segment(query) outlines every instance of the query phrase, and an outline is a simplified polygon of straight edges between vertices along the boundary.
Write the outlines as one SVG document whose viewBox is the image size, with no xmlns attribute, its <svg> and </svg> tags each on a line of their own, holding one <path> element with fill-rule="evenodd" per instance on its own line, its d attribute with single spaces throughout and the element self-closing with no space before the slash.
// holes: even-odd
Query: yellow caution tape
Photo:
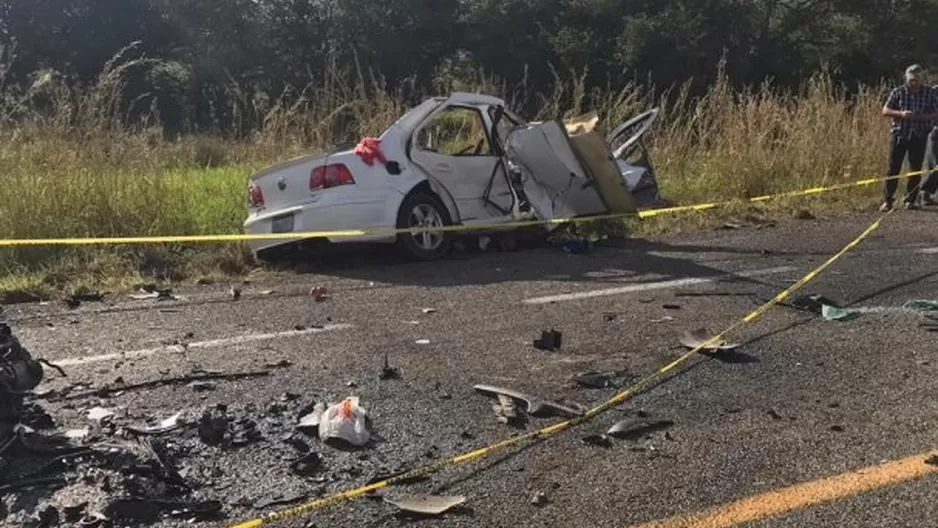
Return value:
<svg viewBox="0 0 938 528">
<path fill-rule="evenodd" d="M 35 239 L 0 239 L 0 247 L 46 246 L 57 245 L 75 246 L 82 245 L 154 244 L 181 243 L 208 243 L 239 242 L 255 240 L 286 240 L 328 238 L 345 238 L 369 236 L 392 236 L 405 233 L 438 232 L 460 232 L 510 230 L 525 227 L 587 223 L 599 220 L 634 218 L 642 219 L 669 214 L 702 211 L 732 204 L 738 200 L 726 200 L 714 202 L 641 211 L 634 213 L 609 214 L 580 217 L 522 221 L 498 224 L 474 225 L 455 225 L 432 228 L 389 228 L 254 234 L 167 235 L 159 236 L 59 238 Z M 895 176 L 862 180 L 854 182 L 760 196 L 747 199 L 742 201 L 752 203 L 782 198 L 808 196 L 879 183 L 894 179 L 901 179 L 924 174 L 924 170 Z"/>
<path fill-rule="evenodd" d="M 230 528 L 256 528 L 271 523 L 298 516 L 404 482 L 438 472 L 444 469 L 487 456 L 491 453 L 531 441 L 548 437 L 586 422 L 627 400 L 656 380 L 685 363 L 700 351 L 723 339 L 731 332 L 742 325 L 755 321 L 771 308 L 784 300 L 808 283 L 879 228 L 881 224 L 895 209 L 885 213 L 863 232 L 826 261 L 770 300 L 715 336 L 601 404 L 587 411 L 581 416 L 512 438 L 445 460 L 392 477 L 375 483 L 336 494 L 231 526 Z"/>
</svg>

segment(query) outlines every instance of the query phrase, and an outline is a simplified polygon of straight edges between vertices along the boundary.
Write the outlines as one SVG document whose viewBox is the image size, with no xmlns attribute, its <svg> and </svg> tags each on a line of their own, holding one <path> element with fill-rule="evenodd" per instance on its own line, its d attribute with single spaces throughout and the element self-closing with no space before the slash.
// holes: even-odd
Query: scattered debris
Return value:
<svg viewBox="0 0 938 528">
<path fill-rule="evenodd" d="M 618 377 L 619 373 L 615 372 L 603 372 L 590 371 L 586 372 L 578 373 L 571 377 L 571 381 L 580 386 L 597 389 L 609 388 L 612 384 L 612 380 Z"/>
<path fill-rule="evenodd" d="M 677 304 L 673 304 L 667 303 L 669 304 L 664 304 L 661 306 L 665 309 L 670 310 L 680 310 L 683 308 L 679 305 Z"/>
<path fill-rule="evenodd" d="M 310 296 L 313 297 L 316 302 L 321 302 L 330 299 L 330 297 L 327 292 L 327 291 L 324 287 L 320 287 L 316 286 L 318 287 L 313 287 L 310 291 Z"/>
<path fill-rule="evenodd" d="M 925 460 L 926 464 L 934 466 L 938 466 L 938 455 L 934 455 Z"/>
<path fill-rule="evenodd" d="M 708 350 L 730 351 L 739 347 L 739 344 L 727 344 L 724 339 L 718 339 L 714 340 L 714 336 L 709 334 L 705 329 L 701 328 L 693 331 L 685 331 L 679 337 L 681 344 L 690 350 L 701 348 Z"/>
<path fill-rule="evenodd" d="M 175 430 L 180 427 L 180 419 L 182 415 L 182 411 L 177 413 L 162 421 L 155 425 L 142 427 L 132 426 L 127 426 L 126 429 L 131 432 L 142 435 L 156 435 L 161 434 Z"/>
<path fill-rule="evenodd" d="M 436 313 L 437 310 L 432 308 L 426 308 L 422 309 L 422 311 L 423 314 L 431 314 Z"/>
<path fill-rule="evenodd" d="M 88 419 L 94 421 L 101 421 L 108 418 L 113 416 L 115 414 L 112 410 L 101 407 L 94 407 L 88 411 L 87 416 Z"/>
<path fill-rule="evenodd" d="M 293 473 L 302 476 L 308 476 L 317 472 L 322 468 L 322 456 L 317 452 L 309 452 L 290 464 L 290 468 Z"/>
<path fill-rule="evenodd" d="M 390 367 L 389 360 L 389 355 L 388 351 L 385 351 L 384 360 L 384 364 L 381 372 L 379 375 L 379 379 L 383 380 L 398 379 L 400 378 L 400 373 L 399 369 Z"/>
<path fill-rule="evenodd" d="M 23 402 L 25 393 L 34 389 L 41 383 L 44 373 L 41 362 L 35 359 L 12 333 L 12 329 L 6 323 L 0 323 L 0 438 L 6 436 L 19 421 L 23 412 Z"/>
<path fill-rule="evenodd" d="M 366 410 L 360 406 L 358 397 L 350 397 L 330 407 L 323 413 L 319 427 L 319 435 L 321 440 L 325 442 L 331 439 L 340 439 L 354 446 L 364 446 L 370 439 L 370 434 L 366 425 Z"/>
<path fill-rule="evenodd" d="M 822 311 L 823 306 L 840 307 L 838 303 L 830 299 L 817 294 L 807 294 L 796 297 L 792 302 L 792 306 L 797 309 L 811 312 L 820 315 Z"/>
<path fill-rule="evenodd" d="M 757 294 L 754 292 L 737 292 L 715 291 L 710 291 L 708 292 L 676 292 L 674 296 L 681 297 L 719 297 L 742 296 L 753 296 Z"/>
<path fill-rule="evenodd" d="M 595 446 L 607 448 L 612 447 L 613 443 L 611 438 L 605 434 L 591 434 L 582 437 L 581 442 L 585 444 Z"/>
<path fill-rule="evenodd" d="M 562 333 L 553 329 L 542 332 L 541 338 L 534 341 L 534 347 L 540 350 L 553 351 L 561 348 L 562 338 Z"/>
<path fill-rule="evenodd" d="M 537 506 L 543 506 L 549 503 L 549 500 L 545 492 L 541 491 L 537 491 L 534 495 L 531 500 L 531 504 Z"/>
<path fill-rule="evenodd" d="M 674 317 L 668 316 L 664 316 L 664 317 L 656 319 L 650 320 L 651 323 L 655 323 L 655 324 L 659 323 L 666 322 L 674 321 L 676 319 Z"/>
<path fill-rule="evenodd" d="M 911 300 L 898 307 L 879 306 L 869 307 L 843 308 L 824 304 L 821 309 L 821 313 L 824 318 L 829 321 L 848 321 L 854 319 L 862 314 L 869 313 L 906 313 L 923 314 L 938 313 L 938 301 L 932 300 Z"/>
<path fill-rule="evenodd" d="M 844 432 L 845 428 L 843 426 L 839 425 L 832 425 L 831 427 L 830 425 L 830 430 L 834 432 Z"/>
<path fill-rule="evenodd" d="M 267 376 L 271 373 L 265 369 L 262 371 L 253 371 L 232 373 L 216 372 L 195 372 L 191 374 L 177 377 L 164 378 L 126 385 L 122 383 L 66 395 L 59 398 L 69 400 L 91 397 L 106 397 L 113 394 L 162 386 L 180 384 L 186 384 L 190 386 L 200 383 L 204 383 L 210 380 L 224 380 L 229 381 Z M 54 400 L 58 398 L 51 396 L 46 396 L 46 400 Z M 203 385 L 198 390 L 210 390 Z"/>
<path fill-rule="evenodd" d="M 242 290 L 240 288 L 232 286 L 230 290 L 229 289 L 229 294 L 232 298 L 234 301 L 240 300 L 242 294 Z"/>
<path fill-rule="evenodd" d="M 619 315 L 613 312 L 604 312 L 603 317 L 604 321 L 609 322 L 614 321 L 618 316 Z"/>
<path fill-rule="evenodd" d="M 513 390 L 487 385 L 477 385 L 473 388 L 480 392 L 496 396 L 501 395 L 525 402 L 527 406 L 526 413 L 533 416 L 544 415 L 548 411 L 570 417 L 577 417 L 583 414 L 580 411 L 554 402 L 541 399 Z"/>
<path fill-rule="evenodd" d="M 615 423 L 606 433 L 607 436 L 618 439 L 633 440 L 637 440 L 651 433 L 669 428 L 673 426 L 675 422 L 668 420 L 653 420 L 641 418 L 636 419 L 630 418 Z"/>
<path fill-rule="evenodd" d="M 320 424 L 322 415 L 326 412 L 326 404 L 322 402 L 317 402 L 311 411 L 301 415 L 297 428 L 302 431 L 312 429 L 318 431 Z"/>
<path fill-rule="evenodd" d="M 422 494 L 395 499 L 384 497 L 384 501 L 398 508 L 403 511 L 425 515 L 439 515 L 444 513 L 449 510 L 466 502 L 466 496 L 438 496 Z"/>
<path fill-rule="evenodd" d="M 493 404 L 492 408 L 496 415 L 496 419 L 501 423 L 512 425 L 519 425 L 519 417 L 516 406 L 513 400 L 507 396 L 501 394 L 497 394 L 498 404 Z"/>
<path fill-rule="evenodd" d="M 430 340 L 426 339 L 422 339 L 415 341 L 415 344 L 422 345 L 428 345 L 430 344 Z"/>
<path fill-rule="evenodd" d="M 162 515 L 167 514 L 173 517 L 183 517 L 201 519 L 213 517 L 221 513 L 222 505 L 218 500 L 206 501 L 188 501 L 135 497 L 118 499 L 110 502 L 103 513 L 107 519 L 144 522 L 156 522 Z"/>
</svg>

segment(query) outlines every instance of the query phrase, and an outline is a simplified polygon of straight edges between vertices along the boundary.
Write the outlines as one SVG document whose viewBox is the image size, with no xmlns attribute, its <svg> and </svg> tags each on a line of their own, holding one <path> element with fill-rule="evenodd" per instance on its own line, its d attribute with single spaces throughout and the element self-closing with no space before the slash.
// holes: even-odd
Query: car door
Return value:
<svg viewBox="0 0 938 528">
<path fill-rule="evenodd" d="M 493 147 L 489 131 L 490 124 L 479 105 L 449 103 L 427 118 L 413 133 L 410 158 L 443 186 L 457 205 L 462 222 L 469 222 L 505 216 L 500 204 L 506 203 L 505 192 L 509 194 L 506 206 L 511 207 L 510 193 L 507 184 L 499 183 L 498 187 L 492 186 L 491 182 L 507 182 L 502 161 Z"/>
</svg>

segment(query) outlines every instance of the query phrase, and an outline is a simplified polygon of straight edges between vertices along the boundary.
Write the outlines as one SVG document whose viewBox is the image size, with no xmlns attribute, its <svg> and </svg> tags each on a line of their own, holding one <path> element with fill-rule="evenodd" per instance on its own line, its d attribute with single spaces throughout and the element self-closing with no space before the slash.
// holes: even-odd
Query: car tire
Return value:
<svg viewBox="0 0 938 528">
<path fill-rule="evenodd" d="M 446 208 L 435 195 L 419 192 L 406 196 L 398 212 L 397 229 L 406 229 L 423 226 L 446 226 L 451 225 L 450 217 Z M 397 246 L 405 256 L 412 260 L 427 261 L 438 260 L 447 254 L 452 245 L 452 234 L 448 232 L 436 233 L 398 233 L 397 238 Z"/>
</svg>

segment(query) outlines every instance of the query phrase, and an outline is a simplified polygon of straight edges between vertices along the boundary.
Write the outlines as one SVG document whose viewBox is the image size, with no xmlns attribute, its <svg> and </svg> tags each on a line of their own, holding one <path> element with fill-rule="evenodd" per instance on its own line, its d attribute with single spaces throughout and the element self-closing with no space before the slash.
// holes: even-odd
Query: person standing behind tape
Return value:
<svg viewBox="0 0 938 528">
<path fill-rule="evenodd" d="M 923 166 L 929 132 L 938 116 L 938 94 L 930 87 L 925 85 L 925 72 L 921 65 L 913 64 L 905 70 L 905 83 L 892 90 L 882 110 L 884 116 L 892 118 L 888 176 L 898 176 L 907 154 L 911 172 L 920 172 Z M 915 209 L 921 181 L 921 174 L 907 178 L 907 195 L 904 200 L 906 209 Z M 885 182 L 884 200 L 880 211 L 888 211 L 893 208 L 898 184 L 898 179 L 890 179 Z"/>
</svg>

